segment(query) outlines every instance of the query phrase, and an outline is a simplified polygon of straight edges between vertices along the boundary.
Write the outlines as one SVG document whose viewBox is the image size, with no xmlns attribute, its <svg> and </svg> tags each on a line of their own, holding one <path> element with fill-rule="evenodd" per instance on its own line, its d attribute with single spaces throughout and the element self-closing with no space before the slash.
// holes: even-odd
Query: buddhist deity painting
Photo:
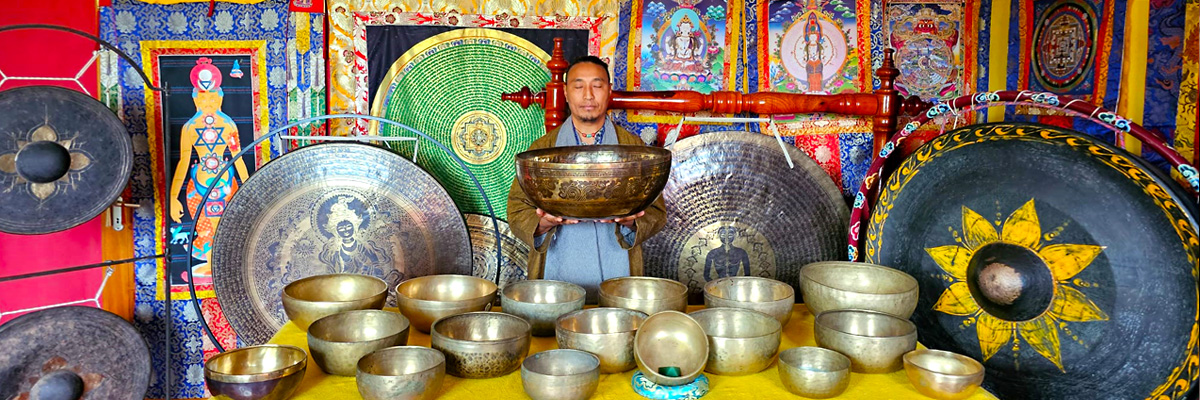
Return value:
<svg viewBox="0 0 1200 400">
<path fill-rule="evenodd" d="M 859 21 L 859 15 L 868 15 L 852 0 L 798 0 L 763 3 L 760 7 L 760 30 L 766 33 L 768 39 L 760 42 L 760 54 L 767 54 L 770 61 L 760 64 L 760 89 L 796 93 L 838 93 L 861 90 L 869 80 L 870 67 L 867 35 L 865 21 Z"/>
<path fill-rule="evenodd" d="M 680 0 L 676 1 L 648 1 L 642 9 L 635 4 L 635 12 L 640 12 L 640 18 L 635 16 L 633 22 L 637 28 L 632 31 L 640 36 L 640 44 L 631 43 L 630 48 L 630 66 L 630 86 L 642 90 L 693 90 L 707 93 L 724 89 L 726 76 L 729 71 L 727 44 L 726 3 L 722 1 L 702 0 Z"/>
<path fill-rule="evenodd" d="M 894 86 L 904 96 L 918 96 L 924 99 L 943 98 L 952 98 L 966 93 L 964 72 L 965 59 L 964 44 L 961 26 L 963 19 L 963 5 L 959 3 L 910 3 L 890 2 L 887 9 L 886 22 L 889 46 L 897 51 L 895 58 L 900 74 Z"/>
<path fill-rule="evenodd" d="M 1100 104 L 1116 95 L 1107 83 L 1110 68 L 1110 59 L 1115 53 L 1119 58 L 1121 49 L 1114 48 L 1113 25 L 1114 1 L 1073 0 L 1039 1 L 1027 0 L 1020 3 L 1021 60 L 1019 64 L 1018 87 L 1023 90 L 1045 91 L 1075 96 L 1083 100 Z"/>
</svg>

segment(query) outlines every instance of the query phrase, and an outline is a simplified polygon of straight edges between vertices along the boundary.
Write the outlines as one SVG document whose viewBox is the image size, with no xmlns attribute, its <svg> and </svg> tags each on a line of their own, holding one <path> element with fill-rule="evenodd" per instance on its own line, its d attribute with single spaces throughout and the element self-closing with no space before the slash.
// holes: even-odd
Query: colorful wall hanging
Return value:
<svg viewBox="0 0 1200 400">
<path fill-rule="evenodd" d="M 1079 99 L 1110 108 L 1115 100 L 1119 81 L 1110 81 L 1110 77 L 1119 77 L 1120 62 L 1111 60 L 1112 55 L 1121 56 L 1121 44 L 1114 42 L 1116 0 L 1020 0 L 1017 27 L 1012 32 L 1020 37 L 1018 62 L 1010 65 L 1010 73 L 1015 65 L 1018 90 L 1046 91 Z M 1032 114 L 1045 113 L 1039 108 L 1026 108 L 1026 112 Z"/>
<path fill-rule="evenodd" d="M 978 16 L 971 13 L 972 9 L 961 1 L 944 1 L 938 2 L 922 1 L 912 2 L 890 1 L 886 11 L 888 45 L 896 50 L 895 61 L 900 72 L 895 84 L 897 91 L 903 96 L 918 96 L 927 100 L 938 98 L 952 98 L 971 92 L 975 59 L 973 35 L 962 34 L 974 30 Z"/>
<path fill-rule="evenodd" d="M 754 63 L 759 70 L 759 90 L 798 93 L 835 93 L 870 91 L 873 73 L 871 56 L 866 49 L 871 49 L 869 22 L 864 16 L 869 15 L 869 2 L 864 0 L 796 0 L 798 1 L 760 2 L 757 7 L 759 32 L 766 40 L 758 40 L 758 52 L 761 62 Z"/>
<path fill-rule="evenodd" d="M 1178 129 L 1174 144 L 1174 148 L 1194 164 L 1198 161 L 1196 146 L 1200 132 L 1200 88 L 1200 24 L 1185 24 L 1185 32 L 1181 48 L 1182 58 L 1181 82 L 1179 92 L 1176 122 Z M 1186 21 L 1200 21 L 1200 1 L 1186 1 Z"/>
<path fill-rule="evenodd" d="M 294 11 L 291 15 L 291 23 L 296 36 L 288 38 L 287 51 L 287 102 L 289 123 L 316 116 L 326 115 L 327 100 L 324 37 L 324 14 L 317 14 Z M 289 134 L 301 136 L 326 135 L 327 121 L 305 123 L 291 129 Z M 289 144 L 290 148 L 295 148 L 302 143 L 293 140 Z"/>
</svg>

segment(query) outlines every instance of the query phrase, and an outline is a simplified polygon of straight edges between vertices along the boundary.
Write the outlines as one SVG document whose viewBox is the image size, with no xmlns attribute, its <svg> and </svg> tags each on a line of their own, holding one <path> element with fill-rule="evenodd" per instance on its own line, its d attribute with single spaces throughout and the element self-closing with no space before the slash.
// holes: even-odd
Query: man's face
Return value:
<svg viewBox="0 0 1200 400">
<path fill-rule="evenodd" d="M 611 85 L 606 71 L 599 65 L 588 63 L 580 63 L 568 71 L 566 79 L 566 98 L 572 115 L 583 122 L 593 122 L 598 120 L 606 114 L 611 93 Z"/>
</svg>

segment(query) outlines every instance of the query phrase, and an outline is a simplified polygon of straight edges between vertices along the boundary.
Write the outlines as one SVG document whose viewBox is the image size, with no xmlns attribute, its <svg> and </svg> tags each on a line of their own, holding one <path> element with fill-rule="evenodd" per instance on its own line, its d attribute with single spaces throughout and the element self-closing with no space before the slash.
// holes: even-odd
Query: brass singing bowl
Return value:
<svg viewBox="0 0 1200 400">
<path fill-rule="evenodd" d="M 556 322 L 556 338 L 559 348 L 586 351 L 598 356 L 600 364 L 600 372 L 604 374 L 622 373 L 638 367 L 634 358 L 634 341 L 636 332 L 648 316 L 640 311 L 618 308 L 604 307 L 579 310 L 560 316 Z"/>
<path fill-rule="evenodd" d="M 791 285 L 773 279 L 749 276 L 732 276 L 714 280 L 707 283 L 704 288 L 705 307 L 712 308 L 730 307 L 735 308 L 748 309 L 768 314 L 785 326 L 789 320 L 795 301 L 795 292 Z"/>
<path fill-rule="evenodd" d="M 233 350 L 218 354 L 205 363 L 205 379 L 209 390 L 215 399 L 254 400 L 282 400 L 290 397 L 304 377 L 307 363 L 307 355 L 301 348 L 287 345 L 260 345 Z"/>
<path fill-rule="evenodd" d="M 410 324 L 407 318 L 398 313 L 380 310 L 357 310 L 338 313 L 318 320 L 311 325 L 307 333 L 309 349 L 315 362 L 325 373 L 342 376 L 355 376 L 357 363 L 364 356 L 380 349 L 407 344 Z"/>
<path fill-rule="evenodd" d="M 606 218 L 632 215 L 647 208 L 656 200 L 668 181 L 671 165 L 671 150 L 654 147 L 635 145 L 588 145 L 550 148 L 526 151 L 516 155 L 516 172 L 518 183 L 522 190 L 537 207 L 555 216 L 584 219 Z"/>
<path fill-rule="evenodd" d="M 521 368 L 522 385 L 525 391 L 533 400 L 584 400 L 590 398 L 598 389 L 600 360 L 594 355 L 585 351 L 565 349 L 542 351 L 524 359 Z"/>
<path fill-rule="evenodd" d="M 904 367 L 909 380 L 921 394 L 940 400 L 957 400 L 969 398 L 982 383 L 984 376 L 984 368 L 982 364 L 972 358 L 950 352 L 937 350 L 921 349 L 906 353 L 903 357 Z"/>
<path fill-rule="evenodd" d="M 301 329 L 307 331 L 311 323 L 324 317 L 345 311 L 369 309 L 382 309 L 387 297 L 388 284 L 380 278 L 359 274 L 340 273 L 312 276 L 297 280 L 285 286 L 282 293 L 282 302 L 285 313 L 292 322 Z"/>
<path fill-rule="evenodd" d="M 704 369 L 709 356 L 709 341 L 703 329 L 697 321 L 686 314 L 675 311 L 665 311 L 652 315 L 646 319 L 635 335 L 634 353 L 638 369 L 650 380 L 660 385 L 669 386 L 676 386 L 689 383 L 696 379 Z M 674 367 L 679 372 L 679 376 L 668 376 L 659 372 L 661 368 Z"/>
<path fill-rule="evenodd" d="M 468 312 L 483 311 L 494 301 L 497 291 L 496 283 L 470 275 L 446 275 L 432 275 L 408 279 L 397 285 L 397 305 L 403 315 L 407 317 L 417 330 L 424 333 L 430 333 L 431 324 L 440 318 Z"/>
<path fill-rule="evenodd" d="M 702 326 L 709 341 L 709 351 L 705 371 L 720 375 L 744 375 L 756 373 L 766 369 L 774 360 L 781 343 L 782 324 L 771 316 L 754 310 L 734 308 L 707 308 L 687 314 Z"/>
<path fill-rule="evenodd" d="M 805 347 L 788 349 L 779 354 L 778 371 L 783 385 L 789 392 L 803 397 L 823 399 L 838 396 L 848 387 L 849 382 L 851 362 L 849 358 L 835 351 L 817 347 Z"/>
<path fill-rule="evenodd" d="M 531 340 L 531 325 L 524 319 L 508 314 L 496 312 L 473 312 L 441 318 L 432 325 L 431 347 L 444 353 L 446 357 L 446 370 L 451 375 L 464 378 L 483 379 L 506 375 L 518 369 L 529 351 Z"/>
<path fill-rule="evenodd" d="M 518 316 L 525 319 L 531 323 L 533 336 L 553 336 L 555 332 L 555 321 L 563 314 L 582 309 L 585 301 L 586 290 L 580 286 L 567 282 L 540 279 L 511 282 L 501 291 L 501 308 L 503 312 Z"/>
<path fill-rule="evenodd" d="M 670 279 L 651 277 L 623 277 L 604 280 L 599 287 L 600 294 L 599 307 L 615 307 L 641 311 L 649 315 L 668 310 L 682 312 L 686 311 L 688 290 L 687 286 L 682 283 Z"/>
<path fill-rule="evenodd" d="M 366 400 L 430 400 L 438 396 L 446 373 L 446 360 L 442 352 L 430 348 L 418 346 L 397 346 L 375 351 L 360 359 L 357 364 L 356 382 L 360 395 Z"/>
<path fill-rule="evenodd" d="M 896 371 L 902 368 L 901 355 L 915 349 L 917 338 L 916 326 L 911 321 L 888 314 L 874 311 L 862 310 L 837 310 L 820 313 L 816 317 L 814 323 L 814 335 L 818 346 L 842 353 L 850 359 L 852 371 L 862 373 L 887 373 Z"/>
<path fill-rule="evenodd" d="M 918 296 L 918 283 L 913 277 L 899 270 L 873 264 L 852 262 L 832 261 L 809 264 L 801 268 L 801 293 L 806 306 L 815 314 L 831 310 L 849 309 L 872 310 L 894 315 L 906 319 L 910 317 L 916 308 Z"/>
</svg>

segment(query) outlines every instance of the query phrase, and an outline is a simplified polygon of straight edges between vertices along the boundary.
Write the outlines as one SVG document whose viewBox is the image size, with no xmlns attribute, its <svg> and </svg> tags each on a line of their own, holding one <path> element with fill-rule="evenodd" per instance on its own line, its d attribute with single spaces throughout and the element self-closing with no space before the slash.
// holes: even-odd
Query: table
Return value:
<svg viewBox="0 0 1200 400">
<path fill-rule="evenodd" d="M 710 381 L 711 391 L 703 400 L 758 398 L 762 399 L 797 398 L 782 386 L 776 366 L 772 366 L 756 374 L 741 376 L 721 376 L 705 372 Z M 439 399 L 485 399 L 489 400 L 528 399 L 522 386 L 519 370 L 505 376 L 491 379 L 464 379 L 447 375 Z M 917 392 L 906 376 L 904 370 L 887 374 L 865 374 L 851 373 L 849 388 L 838 399 L 929 399 Z M 360 399 L 354 377 L 327 375 L 310 359 L 304 379 L 291 399 L 306 400 Z M 815 346 L 813 335 L 813 314 L 801 303 L 794 307 L 790 321 L 784 328 L 780 350 L 803 346 Z M 631 379 L 636 369 L 624 373 L 601 375 L 598 389 L 592 399 L 643 399 L 632 390 Z M 289 322 L 271 339 L 270 343 L 293 345 L 308 350 L 306 332 Z M 529 354 L 557 348 L 557 341 L 552 337 L 533 337 Z M 429 347 L 430 336 L 411 328 L 408 344 Z M 996 399 L 996 397 L 980 389 L 969 399 Z M 688 312 L 703 308 L 702 306 L 689 306 Z"/>
</svg>

